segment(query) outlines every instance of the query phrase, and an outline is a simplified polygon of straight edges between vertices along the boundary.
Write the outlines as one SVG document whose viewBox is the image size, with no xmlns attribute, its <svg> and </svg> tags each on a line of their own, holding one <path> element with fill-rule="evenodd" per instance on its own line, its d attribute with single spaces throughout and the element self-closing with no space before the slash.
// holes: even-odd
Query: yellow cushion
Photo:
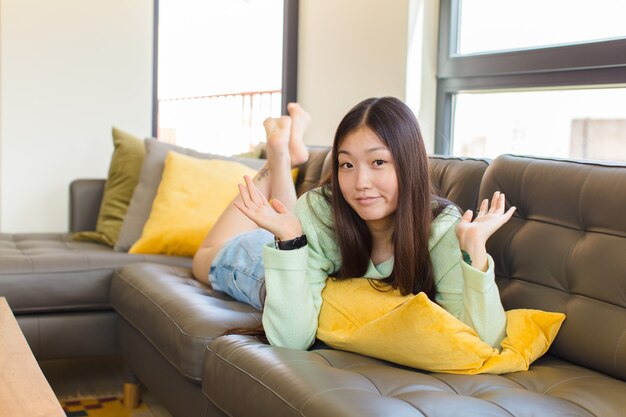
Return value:
<svg viewBox="0 0 626 417">
<path fill-rule="evenodd" d="M 178 255 L 192 257 L 223 211 L 238 193 L 237 183 L 243 182 L 243 175 L 253 176 L 256 171 L 240 163 L 223 160 L 202 160 L 170 151 L 165 161 L 162 178 L 148 219 L 143 229 L 141 238 L 130 248 L 129 253 Z"/>
<path fill-rule="evenodd" d="M 469 374 L 488 373 L 502 373 L 527 370 L 530 364 L 547 351 L 565 318 L 565 314 L 523 309 L 507 311 L 506 337 L 502 343 L 501 351 L 480 340 L 475 331 L 433 302 L 423 292 L 416 295 L 402 296 L 395 290 L 383 291 L 373 288 L 368 279 L 359 278 L 347 280 L 328 279 L 322 295 L 323 301 L 319 317 L 317 337 L 331 347 L 355 352 L 419 369 L 436 372 Z"/>
<path fill-rule="evenodd" d="M 145 153 L 144 141 L 114 127 L 112 133 L 114 145 L 114 149 L 104 190 L 95 231 L 85 231 L 76 233 L 72 236 L 75 240 L 94 241 L 111 246 L 115 245 L 134 190 L 138 182 Z"/>
</svg>

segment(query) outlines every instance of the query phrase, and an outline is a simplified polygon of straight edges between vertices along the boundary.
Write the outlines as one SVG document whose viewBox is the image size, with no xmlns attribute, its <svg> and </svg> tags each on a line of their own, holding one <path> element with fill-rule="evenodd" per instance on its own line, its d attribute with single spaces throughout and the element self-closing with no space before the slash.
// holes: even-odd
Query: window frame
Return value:
<svg viewBox="0 0 626 417">
<path fill-rule="evenodd" d="M 626 85 L 626 39 L 618 39 L 545 47 L 461 55 L 456 53 L 458 28 L 460 17 L 460 0 L 440 0 L 438 63 L 436 111 L 436 122 L 435 153 L 447 155 L 452 153 L 454 105 L 455 95 L 460 92 L 490 92 L 512 90 L 534 90 L 571 87 L 576 88 L 587 88 Z"/>
<path fill-rule="evenodd" d="M 281 114 L 287 114 L 287 105 L 288 103 L 297 101 L 297 78 L 298 56 L 298 44 L 299 0 L 283 0 L 283 39 L 281 97 Z M 152 136 L 156 138 L 158 133 L 158 35 L 159 13 L 159 0 L 154 0 L 153 7 L 153 59 L 152 66 L 153 70 L 152 77 Z"/>
</svg>

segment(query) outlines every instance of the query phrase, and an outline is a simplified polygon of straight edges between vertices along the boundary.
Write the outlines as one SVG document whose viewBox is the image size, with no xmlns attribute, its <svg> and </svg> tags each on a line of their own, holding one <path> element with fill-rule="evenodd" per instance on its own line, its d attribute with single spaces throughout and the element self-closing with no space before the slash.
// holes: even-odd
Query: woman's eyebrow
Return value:
<svg viewBox="0 0 626 417">
<path fill-rule="evenodd" d="M 381 146 L 377 147 L 371 148 L 366 151 L 366 153 L 369 153 L 377 151 L 388 151 L 388 148 L 384 146 Z"/>
<path fill-rule="evenodd" d="M 380 147 L 374 147 L 366 150 L 365 152 L 368 153 L 379 151 L 389 151 L 387 147 L 383 146 L 378 146 Z M 340 154 L 345 154 L 350 155 L 350 152 L 346 150 L 340 149 L 339 149 L 337 153 Z"/>
</svg>

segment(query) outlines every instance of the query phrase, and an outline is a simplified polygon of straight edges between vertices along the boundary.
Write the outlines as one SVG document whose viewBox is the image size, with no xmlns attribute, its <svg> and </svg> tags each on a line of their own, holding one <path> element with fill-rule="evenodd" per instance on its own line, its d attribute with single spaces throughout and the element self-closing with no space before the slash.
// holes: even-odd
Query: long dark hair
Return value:
<svg viewBox="0 0 626 417">
<path fill-rule="evenodd" d="M 333 219 L 318 218 L 322 224 L 334 231 L 340 250 L 342 262 L 340 269 L 333 274 L 336 279 L 362 277 L 366 272 L 370 259 L 373 244 L 372 237 L 366 224 L 349 205 L 340 191 L 338 176 L 338 150 L 343 139 L 349 134 L 363 127 L 371 129 L 387 147 L 392 154 L 398 182 L 398 205 L 396 210 L 393 237 L 394 265 L 391 275 L 384 281 L 403 295 L 425 292 L 430 299 L 434 301 L 435 287 L 428 245 L 432 220 L 451 202 L 437 196 L 429 176 L 429 162 L 417 120 L 411 110 L 401 101 L 392 97 L 366 99 L 355 106 L 344 116 L 336 131 L 331 152 L 333 160 L 331 175 L 320 181 L 322 193 L 332 206 Z M 223 334 L 241 334 L 255 336 L 263 342 L 268 344 L 262 324 L 254 328 L 230 329 Z"/>
<path fill-rule="evenodd" d="M 400 99 L 389 97 L 366 99 L 352 108 L 340 122 L 334 138 L 332 150 L 333 165 L 329 184 L 323 187 L 323 193 L 332 206 L 334 228 L 341 255 L 342 265 L 335 275 L 338 279 L 364 276 L 369 263 L 373 244 L 371 234 L 366 224 L 349 205 L 340 191 L 338 175 L 338 150 L 344 138 L 351 133 L 363 127 L 370 128 L 388 148 L 393 157 L 398 186 L 398 202 L 392 240 L 394 256 L 394 266 L 391 274 L 385 281 L 404 295 L 425 292 L 430 299 L 434 299 L 435 287 L 428 245 L 432 220 L 449 203 L 435 195 L 429 175 L 428 159 L 416 116 Z"/>
</svg>

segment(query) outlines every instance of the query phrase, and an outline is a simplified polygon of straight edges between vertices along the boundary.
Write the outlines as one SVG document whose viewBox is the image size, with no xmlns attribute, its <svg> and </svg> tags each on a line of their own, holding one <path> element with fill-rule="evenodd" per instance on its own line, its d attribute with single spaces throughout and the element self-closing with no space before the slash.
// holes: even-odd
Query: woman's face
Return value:
<svg viewBox="0 0 626 417">
<path fill-rule="evenodd" d="M 389 227 L 393 222 L 393 217 L 397 208 L 398 200 L 398 185 L 395 165 L 390 151 L 374 132 L 369 127 L 361 127 L 343 138 L 338 149 L 338 178 L 340 189 L 344 198 L 357 214 L 367 223 L 369 227 L 376 226 Z"/>
</svg>

